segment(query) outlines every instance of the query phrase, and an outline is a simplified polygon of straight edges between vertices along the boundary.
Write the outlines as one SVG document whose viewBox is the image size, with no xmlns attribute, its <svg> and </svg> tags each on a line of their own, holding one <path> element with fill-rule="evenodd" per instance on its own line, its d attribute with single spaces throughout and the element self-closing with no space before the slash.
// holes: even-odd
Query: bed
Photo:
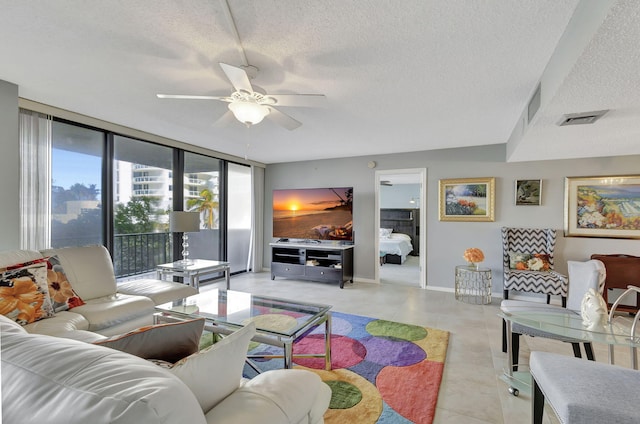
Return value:
<svg viewBox="0 0 640 424">
<path fill-rule="evenodd" d="M 380 210 L 380 223 L 381 235 L 384 229 L 391 230 L 380 239 L 380 263 L 403 264 L 409 254 L 413 256 L 419 256 L 420 235 L 419 222 L 419 209 L 393 208 L 384 208 Z M 383 246 L 388 246 L 389 251 L 383 250 Z M 408 236 L 408 243 L 399 241 L 403 238 L 405 242 Z M 394 237 L 387 237 L 390 233 Z"/>
<path fill-rule="evenodd" d="M 413 251 L 413 247 L 410 236 L 406 234 L 392 232 L 391 229 L 380 228 L 380 233 L 379 248 L 381 257 L 385 259 L 380 263 L 403 264 L 406 260 L 407 256 Z"/>
</svg>

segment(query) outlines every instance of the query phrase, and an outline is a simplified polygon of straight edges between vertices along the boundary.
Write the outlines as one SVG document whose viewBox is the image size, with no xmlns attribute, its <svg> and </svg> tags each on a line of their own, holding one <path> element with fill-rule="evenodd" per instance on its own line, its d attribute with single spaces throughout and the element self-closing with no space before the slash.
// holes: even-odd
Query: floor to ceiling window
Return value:
<svg viewBox="0 0 640 424">
<path fill-rule="evenodd" d="M 119 276 L 134 275 L 154 270 L 157 264 L 165 263 L 171 260 L 171 238 L 169 232 L 169 212 L 172 208 L 173 194 L 173 149 L 168 147 L 116 135 L 113 139 L 114 150 L 113 165 L 113 257 L 115 273 Z"/>
<path fill-rule="evenodd" d="M 104 211 L 101 198 L 104 143 L 104 132 L 55 121 L 52 124 L 51 139 L 51 203 L 50 207 L 51 225 L 51 247 L 55 248 L 93 244 L 103 244 L 103 216 Z"/>
<path fill-rule="evenodd" d="M 21 161 L 24 171 L 21 178 L 26 182 L 37 179 L 47 196 L 26 196 L 20 203 L 26 230 L 20 235 L 32 249 L 40 249 L 101 244 L 110 249 L 117 277 L 133 276 L 155 270 L 157 264 L 175 260 L 174 234 L 169 233 L 169 213 L 173 208 L 197 211 L 201 214 L 201 231 L 189 235 L 191 258 L 196 258 L 231 261 L 233 272 L 246 271 L 248 260 L 251 197 L 250 167 L 160 144 L 128 137 L 105 130 L 21 109 L 21 147 L 30 151 L 23 158 L 37 156 L 39 160 Z"/>
</svg>

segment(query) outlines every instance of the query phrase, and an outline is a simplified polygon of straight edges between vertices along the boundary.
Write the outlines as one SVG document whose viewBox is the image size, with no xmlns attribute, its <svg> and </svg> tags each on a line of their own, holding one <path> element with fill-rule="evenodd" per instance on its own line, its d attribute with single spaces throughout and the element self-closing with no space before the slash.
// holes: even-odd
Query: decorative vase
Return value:
<svg viewBox="0 0 640 424">
<path fill-rule="evenodd" d="M 470 269 L 477 270 L 479 269 L 479 263 L 473 262 L 469 262 L 469 265 L 468 265 Z"/>
<path fill-rule="evenodd" d="M 601 294 L 591 287 L 585 294 L 581 303 L 581 315 L 583 325 L 587 327 L 587 329 L 592 330 L 603 327 L 607 321 L 607 306 Z"/>
</svg>

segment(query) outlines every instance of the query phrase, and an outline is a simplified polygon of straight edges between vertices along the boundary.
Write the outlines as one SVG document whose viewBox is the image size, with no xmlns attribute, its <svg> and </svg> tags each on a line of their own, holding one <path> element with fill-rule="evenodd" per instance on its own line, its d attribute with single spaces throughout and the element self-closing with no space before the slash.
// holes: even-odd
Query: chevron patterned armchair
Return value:
<svg viewBox="0 0 640 424">
<path fill-rule="evenodd" d="M 503 279 L 504 299 L 508 299 L 510 291 L 518 291 L 540 293 L 547 294 L 547 303 L 550 303 L 550 295 L 558 295 L 562 297 L 562 305 L 566 307 L 566 301 L 568 282 L 567 277 L 553 270 L 554 262 L 554 252 L 556 241 L 556 230 L 552 229 L 518 228 L 512 228 L 502 227 L 503 253 Z M 532 270 L 525 266 L 520 269 L 512 269 L 513 256 L 521 253 L 533 257 L 544 257 L 544 270 Z"/>
<path fill-rule="evenodd" d="M 510 290 L 547 294 L 547 303 L 549 303 L 551 295 L 560 295 L 562 300 L 562 306 L 566 307 L 568 281 L 567 277 L 553 270 L 556 233 L 555 229 L 512 228 L 502 227 L 503 255 L 503 299 L 508 300 Z M 545 261 L 544 270 L 514 269 L 519 267 L 512 267 L 512 257 L 518 256 L 523 257 L 534 257 L 533 255 L 544 257 Z M 506 321 L 503 320 L 502 329 L 502 351 L 507 352 L 506 327 Z"/>
</svg>

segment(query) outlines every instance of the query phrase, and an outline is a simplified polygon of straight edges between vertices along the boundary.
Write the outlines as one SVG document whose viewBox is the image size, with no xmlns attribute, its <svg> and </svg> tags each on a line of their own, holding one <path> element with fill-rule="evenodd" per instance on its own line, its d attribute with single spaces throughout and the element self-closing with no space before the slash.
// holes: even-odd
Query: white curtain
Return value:
<svg viewBox="0 0 640 424">
<path fill-rule="evenodd" d="M 264 198 L 264 168 L 252 165 L 252 218 L 249 256 L 247 266 L 247 270 L 254 272 L 261 272 L 263 267 L 263 242 Z"/>
<path fill-rule="evenodd" d="M 51 117 L 36 112 L 20 109 L 19 117 L 20 151 L 20 187 L 21 249 L 40 250 L 50 247 L 51 231 L 50 226 L 51 194 L 51 164 L 52 122 Z"/>
</svg>

